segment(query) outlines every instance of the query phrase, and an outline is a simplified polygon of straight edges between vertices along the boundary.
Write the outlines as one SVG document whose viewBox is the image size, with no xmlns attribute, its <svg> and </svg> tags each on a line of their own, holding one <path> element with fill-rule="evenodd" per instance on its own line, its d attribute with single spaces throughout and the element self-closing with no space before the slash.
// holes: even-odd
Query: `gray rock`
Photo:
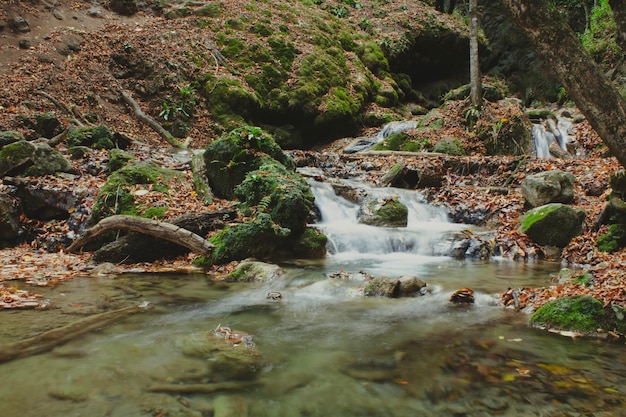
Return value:
<svg viewBox="0 0 626 417">
<path fill-rule="evenodd" d="M 424 290 L 427 286 L 427 283 L 419 278 L 412 276 L 403 276 L 399 278 L 399 291 L 398 295 L 401 297 L 418 295 L 422 295 Z"/>
<path fill-rule="evenodd" d="M 532 209 L 523 215 L 520 222 L 520 232 L 525 233 L 536 243 L 540 245 L 548 245 L 563 248 L 576 236 L 582 233 L 582 227 L 585 217 L 584 211 L 575 209 L 569 206 L 558 203 L 553 203 Z"/>
<path fill-rule="evenodd" d="M 31 29 L 28 23 L 23 17 L 19 16 L 13 18 L 8 20 L 8 26 L 12 31 L 20 33 L 26 33 L 31 31 Z"/>
<path fill-rule="evenodd" d="M 280 267 L 276 265 L 257 261 L 244 261 L 232 272 L 226 277 L 226 281 L 253 282 L 251 281 L 262 282 L 270 282 L 278 278 L 284 274 L 284 270 Z"/>
<path fill-rule="evenodd" d="M 522 182 L 521 190 L 526 200 L 532 207 L 536 207 L 551 203 L 572 203 L 574 200 L 574 184 L 575 178 L 573 174 L 557 170 L 553 170 L 527 176 Z"/>
<path fill-rule="evenodd" d="M 399 296 L 400 286 L 400 280 L 393 280 L 386 278 L 375 278 L 368 282 L 364 289 L 364 295 L 370 297 L 382 297 L 395 298 Z"/>
</svg>

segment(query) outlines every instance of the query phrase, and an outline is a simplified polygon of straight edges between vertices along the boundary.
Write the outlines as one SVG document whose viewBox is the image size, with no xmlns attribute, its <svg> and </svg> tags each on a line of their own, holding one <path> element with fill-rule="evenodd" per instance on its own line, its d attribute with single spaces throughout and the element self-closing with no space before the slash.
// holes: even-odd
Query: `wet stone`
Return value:
<svg viewBox="0 0 626 417">
<path fill-rule="evenodd" d="M 26 33 L 31 31 L 31 29 L 28 23 L 23 17 L 19 16 L 16 17 L 8 21 L 8 26 L 12 31 L 22 33 Z"/>
</svg>

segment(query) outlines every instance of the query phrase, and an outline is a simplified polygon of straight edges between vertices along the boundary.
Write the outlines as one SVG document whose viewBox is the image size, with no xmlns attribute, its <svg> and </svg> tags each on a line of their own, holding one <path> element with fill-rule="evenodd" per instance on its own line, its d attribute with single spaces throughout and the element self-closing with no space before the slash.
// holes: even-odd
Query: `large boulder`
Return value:
<svg viewBox="0 0 626 417">
<path fill-rule="evenodd" d="M 235 197 L 235 187 L 245 179 L 247 173 L 258 169 L 265 163 L 276 161 L 292 171 L 295 167 L 293 160 L 283 152 L 270 135 L 256 127 L 245 126 L 234 130 L 221 136 L 220 138 L 208 145 L 204 153 L 208 182 L 217 197 L 231 199 Z"/>
<path fill-rule="evenodd" d="M 408 210 L 407 206 L 398 200 L 397 196 L 367 196 L 361 204 L 358 214 L 358 222 L 369 225 L 387 227 L 406 227 L 408 222 Z"/>
<path fill-rule="evenodd" d="M 530 206 L 535 207 L 541 206 L 550 203 L 572 203 L 574 200 L 574 184 L 575 178 L 573 174 L 558 170 L 552 170 L 528 176 L 521 182 L 521 191 Z"/>
<path fill-rule="evenodd" d="M 569 206 L 558 203 L 552 203 L 529 210 L 529 211 L 522 216 L 520 223 L 520 232 L 527 234 L 534 242 L 540 245 L 546 245 L 564 248 L 576 236 L 582 233 L 582 227 L 585 217 L 584 211 L 575 209 Z"/>
<path fill-rule="evenodd" d="M 38 142 L 18 141 L 5 146 L 0 149 L 0 176 L 9 175 L 38 176 L 42 176 L 59 172 L 74 172 L 73 167 L 62 155 L 44 142 Z"/>
</svg>

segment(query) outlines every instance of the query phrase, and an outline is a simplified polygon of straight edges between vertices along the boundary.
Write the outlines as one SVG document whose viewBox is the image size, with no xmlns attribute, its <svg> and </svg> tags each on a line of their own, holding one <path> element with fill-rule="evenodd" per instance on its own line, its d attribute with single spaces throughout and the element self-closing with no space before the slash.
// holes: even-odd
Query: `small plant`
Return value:
<svg viewBox="0 0 626 417">
<path fill-rule="evenodd" d="M 475 107 L 471 107 L 465 112 L 464 116 L 467 126 L 469 130 L 472 130 L 480 118 L 481 114 L 479 109 Z"/>
</svg>

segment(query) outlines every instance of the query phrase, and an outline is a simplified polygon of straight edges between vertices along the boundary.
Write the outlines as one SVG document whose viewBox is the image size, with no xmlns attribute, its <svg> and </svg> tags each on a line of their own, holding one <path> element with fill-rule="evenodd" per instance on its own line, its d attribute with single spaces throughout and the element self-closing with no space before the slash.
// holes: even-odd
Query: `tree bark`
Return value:
<svg viewBox="0 0 626 417">
<path fill-rule="evenodd" d="M 92 239 L 109 231 L 120 229 L 142 233 L 172 242 L 187 248 L 194 253 L 202 255 L 212 251 L 214 246 L 205 239 L 186 229 L 167 223 L 133 216 L 121 215 L 114 215 L 104 219 L 89 229 L 68 247 L 68 251 L 73 252 L 77 252 Z"/>
<path fill-rule="evenodd" d="M 471 90 L 470 94 L 472 103 L 476 108 L 480 108 L 482 105 L 482 88 L 479 56 L 478 33 L 478 0 L 470 0 L 469 3 L 470 39 L 470 84 Z"/>
<path fill-rule="evenodd" d="M 626 103 L 619 93 L 585 50 L 571 29 L 554 8 L 547 6 L 545 1 L 529 0 L 502 0 L 503 4 L 507 7 L 521 29 L 528 37 L 538 54 L 548 63 L 567 92 L 622 166 L 626 166 Z"/>
<path fill-rule="evenodd" d="M 622 50 L 626 50 L 626 0 L 609 0 L 609 4 L 613 12 L 613 17 L 617 27 L 618 33 L 618 43 L 622 49 Z"/>
</svg>

